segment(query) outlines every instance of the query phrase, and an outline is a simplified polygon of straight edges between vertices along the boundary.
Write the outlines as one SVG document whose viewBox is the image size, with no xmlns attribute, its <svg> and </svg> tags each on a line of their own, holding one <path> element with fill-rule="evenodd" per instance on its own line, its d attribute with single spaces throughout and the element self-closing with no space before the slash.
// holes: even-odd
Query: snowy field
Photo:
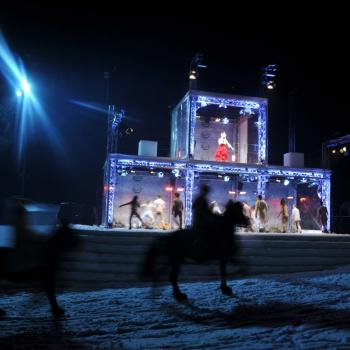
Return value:
<svg viewBox="0 0 350 350">
<path fill-rule="evenodd" d="M 8 316 L 0 318 L 0 349 L 296 349 L 350 349 L 350 267 L 344 267 L 337 270 L 312 273 L 261 276 L 250 278 L 233 280 L 229 283 L 234 289 L 235 297 L 227 297 L 220 295 L 217 282 L 183 284 L 183 290 L 188 294 L 189 302 L 181 304 L 174 301 L 169 287 L 112 289 L 78 292 L 67 291 L 59 295 L 58 300 L 66 310 L 66 316 L 54 319 L 48 311 L 48 305 L 44 296 L 23 292 L 1 292 L 0 307 L 6 309 Z"/>
</svg>

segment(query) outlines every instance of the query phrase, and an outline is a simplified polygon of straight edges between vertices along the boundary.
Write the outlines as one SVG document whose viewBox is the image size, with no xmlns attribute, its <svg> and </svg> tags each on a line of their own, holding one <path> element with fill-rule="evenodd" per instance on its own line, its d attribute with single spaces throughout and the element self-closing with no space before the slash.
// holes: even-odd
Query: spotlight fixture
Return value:
<svg viewBox="0 0 350 350">
<path fill-rule="evenodd" d="M 276 71 L 277 69 L 275 64 L 271 64 L 262 68 L 261 83 L 264 86 L 269 90 L 272 90 L 276 88 L 275 77 L 276 79 Z"/>
<path fill-rule="evenodd" d="M 228 124 L 229 123 L 229 119 L 226 117 L 222 119 L 222 123 L 224 124 Z"/>
<path fill-rule="evenodd" d="M 268 90 L 272 90 L 275 89 L 276 85 L 275 82 L 271 81 L 270 81 L 268 82 L 267 82 L 266 86 Z"/>
<path fill-rule="evenodd" d="M 180 177 L 180 171 L 178 169 L 174 169 L 173 171 L 172 169 L 172 173 L 173 173 L 175 177 Z"/>
</svg>

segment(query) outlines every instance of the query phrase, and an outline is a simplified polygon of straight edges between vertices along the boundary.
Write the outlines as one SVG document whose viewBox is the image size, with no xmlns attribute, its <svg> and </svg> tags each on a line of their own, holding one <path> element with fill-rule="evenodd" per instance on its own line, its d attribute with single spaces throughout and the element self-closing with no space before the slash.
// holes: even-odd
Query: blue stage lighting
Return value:
<svg viewBox="0 0 350 350">
<path fill-rule="evenodd" d="M 22 79 L 21 82 L 21 87 L 24 94 L 29 95 L 31 91 L 31 87 L 29 83 L 26 79 Z"/>
</svg>

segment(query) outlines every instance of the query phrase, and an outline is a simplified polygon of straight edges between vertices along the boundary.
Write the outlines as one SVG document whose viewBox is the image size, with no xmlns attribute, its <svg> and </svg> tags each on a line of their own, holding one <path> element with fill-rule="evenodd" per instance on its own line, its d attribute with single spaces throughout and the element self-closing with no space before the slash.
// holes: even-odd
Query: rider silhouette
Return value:
<svg viewBox="0 0 350 350">
<path fill-rule="evenodd" d="M 198 257 L 205 256 L 207 251 L 208 250 L 212 240 L 214 239 L 210 226 L 212 226 L 212 221 L 213 215 L 210 209 L 209 202 L 207 197 L 210 189 L 207 185 L 203 185 L 200 190 L 200 194 L 195 200 L 193 204 L 193 220 L 192 229 L 196 237 L 194 244 L 195 249 L 198 253 Z"/>
<path fill-rule="evenodd" d="M 209 206 L 209 202 L 207 197 L 210 191 L 210 187 L 206 185 L 202 185 L 200 192 L 200 194 L 195 200 L 192 207 L 193 211 L 193 222 L 192 227 L 194 231 L 199 231 L 203 228 L 205 228 L 208 222 L 211 215 L 211 211 Z"/>
</svg>

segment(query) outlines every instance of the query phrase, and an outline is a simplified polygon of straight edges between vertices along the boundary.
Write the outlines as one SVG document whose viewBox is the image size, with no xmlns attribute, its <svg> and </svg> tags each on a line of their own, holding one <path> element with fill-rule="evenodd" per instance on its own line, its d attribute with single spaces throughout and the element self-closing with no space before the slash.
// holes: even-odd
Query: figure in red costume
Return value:
<svg viewBox="0 0 350 350">
<path fill-rule="evenodd" d="M 229 158 L 228 148 L 230 148 L 233 152 L 233 148 L 232 145 L 228 142 L 225 131 L 221 132 L 220 137 L 218 140 L 218 146 L 216 150 L 215 155 L 214 157 L 215 161 L 227 162 Z"/>
</svg>

